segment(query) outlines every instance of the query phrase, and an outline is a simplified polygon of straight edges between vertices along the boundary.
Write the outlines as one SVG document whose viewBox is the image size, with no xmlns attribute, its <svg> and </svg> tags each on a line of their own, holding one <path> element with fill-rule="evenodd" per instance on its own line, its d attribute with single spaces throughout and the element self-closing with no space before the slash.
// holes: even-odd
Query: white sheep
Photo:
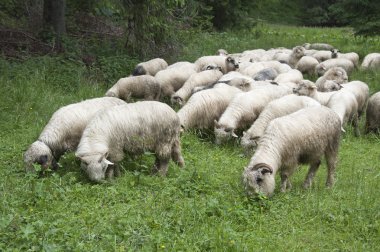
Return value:
<svg viewBox="0 0 380 252">
<path fill-rule="evenodd" d="M 155 77 L 148 75 L 143 75 L 139 76 L 133 76 L 119 79 L 116 84 L 107 91 L 105 95 L 111 97 L 116 97 L 124 100 L 129 101 L 131 97 L 134 98 L 142 98 L 146 100 L 158 100 L 160 96 L 161 89 L 159 84 Z"/>
<path fill-rule="evenodd" d="M 366 55 L 363 60 L 361 67 L 363 69 L 380 69 L 380 53 L 369 53 L 371 54 Z"/>
<path fill-rule="evenodd" d="M 308 50 L 312 49 L 319 50 L 329 50 L 329 51 L 335 48 L 331 45 L 326 43 L 305 43 L 304 45 L 303 43 L 303 47 Z"/>
<path fill-rule="evenodd" d="M 341 84 L 342 89 L 349 91 L 355 96 L 358 104 L 358 113 L 359 119 L 365 110 L 369 96 L 369 88 L 367 84 L 361 81 L 352 81 L 347 83 Z"/>
<path fill-rule="evenodd" d="M 283 96 L 291 93 L 291 90 L 287 88 L 271 85 L 256 88 L 251 91 L 235 95 L 235 96 L 222 115 L 219 120 L 215 122 L 214 130 L 216 139 L 216 144 L 220 144 L 232 137 L 238 137 L 235 133 L 235 129 L 243 129 L 250 126 L 269 102 Z"/>
<path fill-rule="evenodd" d="M 359 64 L 359 56 L 358 54 L 354 52 L 344 53 L 340 53 L 339 50 L 335 49 L 331 51 L 332 58 L 344 58 L 350 60 L 354 65 L 354 66 L 358 68 Z"/>
<path fill-rule="evenodd" d="M 196 69 L 195 65 L 192 64 L 190 68 L 189 66 L 191 65 L 183 64 L 185 65 L 179 65 L 176 67 L 171 67 L 164 70 L 158 72 L 155 76 L 155 77 L 161 88 L 161 98 L 166 97 L 170 97 L 178 90 L 182 87 L 184 83 L 188 80 L 191 75 L 197 72 Z"/>
<path fill-rule="evenodd" d="M 320 63 L 314 57 L 310 56 L 303 56 L 297 63 L 295 67 L 298 70 L 303 74 L 313 75 L 315 72 L 315 67 Z"/>
<path fill-rule="evenodd" d="M 249 153 L 257 147 L 257 143 L 264 133 L 264 132 L 268 125 L 273 119 L 293 113 L 303 108 L 317 106 L 321 106 L 321 104 L 315 100 L 309 97 L 305 96 L 298 96 L 294 94 L 290 94 L 277 99 L 272 101 L 266 106 L 257 119 L 247 131 L 243 132 L 243 136 L 241 140 L 241 144 L 244 149 L 246 153 Z"/>
<path fill-rule="evenodd" d="M 335 59 L 330 59 L 322 62 L 317 65 L 316 68 L 316 72 L 318 76 L 319 76 L 323 75 L 326 71 L 334 67 L 341 67 L 346 71 L 348 75 L 354 70 L 354 64 L 350 60 L 343 58 L 333 58 Z"/>
<path fill-rule="evenodd" d="M 182 106 L 184 105 L 184 104 L 192 94 L 192 90 L 196 87 L 203 87 L 212 84 L 216 83 L 222 76 L 222 72 L 218 69 L 216 70 L 207 70 L 197 73 L 192 74 L 190 77 L 178 91 L 172 95 L 171 100 L 172 104 L 177 103 Z"/>
<path fill-rule="evenodd" d="M 293 69 L 288 72 L 279 74 L 274 80 L 275 82 L 280 83 L 291 82 L 296 83 L 302 80 L 303 80 L 303 76 L 301 72 L 300 71 L 296 69 Z"/>
<path fill-rule="evenodd" d="M 184 129 L 194 128 L 198 128 L 202 129 L 204 128 L 209 129 L 214 126 L 214 120 L 218 120 L 227 107 L 234 96 L 242 91 L 235 87 L 222 83 L 214 85 L 214 88 L 201 91 L 193 94 L 187 102 L 177 113 L 180 119 L 181 125 Z"/>
<path fill-rule="evenodd" d="M 332 58 L 332 52 L 330 51 L 324 50 L 320 50 L 322 51 L 317 51 L 313 54 L 311 56 L 316 59 L 319 63 L 327 60 Z"/>
<path fill-rule="evenodd" d="M 147 151 L 154 152 L 156 157 L 155 164 L 153 169 L 161 175 L 165 176 L 167 172 L 170 158 L 182 167 L 184 163 L 180 148 L 180 121 L 175 111 L 166 104 L 155 101 L 144 101 L 117 106 L 104 110 L 95 116 L 85 129 L 75 155 L 80 158 L 82 167 L 92 181 L 99 182 L 106 178 L 106 172 L 109 177 L 113 176 L 114 163 L 121 161 L 124 157 L 124 153 L 131 155 L 140 155 Z"/>
<path fill-rule="evenodd" d="M 347 83 L 348 81 L 348 76 L 346 72 L 343 68 L 339 67 L 333 67 L 326 71 L 323 76 L 319 77 L 315 83 L 316 86 L 318 91 L 326 92 L 331 91 L 335 91 L 341 89 L 340 84 Z"/>
<path fill-rule="evenodd" d="M 205 70 L 206 70 L 207 66 L 211 64 L 215 64 L 219 67 L 220 67 L 222 72 L 225 74 L 231 71 L 233 71 L 239 68 L 239 64 L 237 62 L 233 57 L 229 56 L 205 56 L 198 58 L 194 63 L 198 72 Z"/>
<path fill-rule="evenodd" d="M 117 98 L 107 97 L 89 99 L 81 102 L 68 105 L 60 108 L 54 113 L 36 141 L 32 143 L 24 155 L 25 169 L 28 173 L 34 171 L 33 163 L 41 165 L 44 170 L 50 167 L 54 169 L 58 168 L 57 164 L 61 156 L 66 152 L 76 150 L 84 129 L 88 123 L 96 113 L 102 109 L 118 105 L 125 104 L 125 102 Z"/>
<path fill-rule="evenodd" d="M 288 63 L 290 67 L 295 68 L 299 60 L 304 56 L 305 56 L 305 48 L 301 46 L 298 46 L 294 47 L 291 54 L 290 55 Z"/>
<path fill-rule="evenodd" d="M 366 111 L 366 120 L 365 129 L 366 133 L 373 132 L 379 132 L 380 130 L 380 92 L 376 92 L 378 93 L 373 94 L 369 99 Z"/>
<path fill-rule="evenodd" d="M 339 118 L 340 118 L 342 131 L 344 131 L 343 127 L 347 122 L 351 122 L 354 127 L 355 136 L 359 136 L 360 132 L 358 126 L 358 104 L 354 95 L 350 92 L 343 89 L 333 94 L 326 105 L 328 107 L 338 114 Z"/>
<path fill-rule="evenodd" d="M 196 70 L 197 68 L 194 63 L 193 63 L 186 61 L 178 61 L 180 62 L 176 62 L 168 66 L 167 69 L 182 67 L 185 67 L 190 68 Z"/>
<path fill-rule="evenodd" d="M 321 92 L 317 91 L 317 89 L 316 85 L 312 82 L 308 80 L 304 80 L 298 83 L 298 87 L 294 88 L 293 89 L 293 93 L 299 95 L 304 96 L 308 96 L 314 99 L 320 103 L 322 105 L 326 106 L 326 105 L 333 94 L 337 92 L 338 91 L 326 92 Z"/>
<path fill-rule="evenodd" d="M 149 75 L 153 76 L 159 71 L 166 69 L 168 66 L 168 64 L 164 59 L 160 58 L 155 58 L 148 61 L 139 63 L 135 68 L 132 74 L 133 76 L 144 75 Z"/>
<path fill-rule="evenodd" d="M 257 149 L 243 173 L 243 181 L 245 189 L 248 194 L 262 194 L 266 196 L 271 196 L 275 188 L 275 176 L 278 170 L 281 176 L 281 191 L 284 192 L 292 187 L 289 179 L 300 163 L 303 164 L 311 164 L 303 186 L 309 188 L 316 173 L 320 165 L 322 156 L 325 155 L 327 166 L 327 175 L 326 186 L 331 187 L 334 183 L 334 178 L 338 152 L 341 129 L 340 119 L 336 113 L 327 107 L 321 106 L 319 107 L 311 107 L 302 109 L 289 115 L 277 118 L 271 121 L 260 141 Z"/>
</svg>

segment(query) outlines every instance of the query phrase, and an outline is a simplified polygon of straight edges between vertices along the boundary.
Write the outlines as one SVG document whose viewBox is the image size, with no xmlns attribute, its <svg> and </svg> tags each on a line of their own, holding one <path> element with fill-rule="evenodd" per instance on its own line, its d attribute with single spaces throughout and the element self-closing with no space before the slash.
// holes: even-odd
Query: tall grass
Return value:
<svg viewBox="0 0 380 252">
<path fill-rule="evenodd" d="M 182 171 L 171 162 L 167 179 L 149 175 L 153 159 L 150 155 L 122 162 L 123 175 L 107 184 L 91 184 L 79 168 L 79 163 L 72 153 L 64 156 L 60 162 L 62 167 L 56 172 L 40 178 L 23 173 L 22 155 L 28 145 L 36 139 L 53 112 L 61 106 L 88 98 L 102 96 L 108 87 L 118 78 L 128 75 L 136 61 L 123 56 L 104 58 L 100 66 L 91 70 L 78 62 L 48 57 L 34 58 L 22 63 L 0 60 L 0 251 L 9 251 L 228 251 L 377 251 L 380 246 L 380 201 L 377 194 L 380 189 L 380 137 L 373 134 L 354 137 L 350 128 L 342 138 L 338 164 L 336 185 L 331 190 L 325 189 L 326 165 L 322 165 L 310 190 L 302 190 L 301 183 L 306 174 L 307 167 L 301 167 L 292 178 L 293 190 L 282 195 L 277 189 L 274 198 L 255 201 L 245 196 L 240 180 L 243 169 L 250 159 L 243 156 L 238 142 L 217 147 L 213 142 L 212 134 L 196 131 L 185 132 L 181 137 L 186 166 Z M 257 48 L 290 47 L 307 42 L 328 42 L 344 51 L 357 51 L 361 56 L 380 49 L 379 37 L 367 39 L 353 37 L 349 29 L 320 29 L 263 25 L 246 33 L 230 32 L 218 34 L 184 34 L 185 48 L 180 58 L 171 60 L 194 60 L 202 55 L 213 54 L 219 47 L 234 52 Z M 372 93 L 380 90 L 379 73 L 355 71 L 351 78 L 368 82 Z"/>
</svg>

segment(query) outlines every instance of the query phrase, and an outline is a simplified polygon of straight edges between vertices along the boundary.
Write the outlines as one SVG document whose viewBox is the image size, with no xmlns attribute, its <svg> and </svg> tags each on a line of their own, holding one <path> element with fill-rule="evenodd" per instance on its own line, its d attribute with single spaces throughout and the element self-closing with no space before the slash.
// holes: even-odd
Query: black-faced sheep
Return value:
<svg viewBox="0 0 380 252">
<path fill-rule="evenodd" d="M 290 94 L 272 101 L 266 106 L 257 119 L 247 131 L 243 132 L 243 136 L 241 140 L 241 144 L 244 149 L 246 154 L 251 153 L 257 146 L 259 140 L 263 134 L 268 125 L 273 119 L 290 114 L 299 110 L 303 108 L 317 106 L 321 106 L 321 104 L 315 100 L 309 97 L 305 96 L 298 96 L 294 94 Z"/>
<path fill-rule="evenodd" d="M 243 181 L 245 189 L 248 194 L 263 194 L 266 196 L 271 196 L 275 188 L 275 176 L 278 170 L 281 175 L 281 191 L 284 192 L 292 187 L 289 179 L 296 169 L 299 164 L 311 164 L 304 183 L 305 188 L 310 187 L 315 174 L 320 166 L 322 156 L 325 156 L 328 170 L 327 175 L 326 186 L 329 187 L 333 186 L 337 158 L 341 131 L 341 123 L 337 114 L 325 106 L 315 107 L 305 108 L 286 116 L 280 117 L 271 121 L 260 141 L 257 149 L 243 173 Z"/>
<path fill-rule="evenodd" d="M 75 155 L 80 158 L 82 168 L 87 174 L 91 181 L 100 182 L 106 178 L 106 172 L 111 178 L 114 163 L 121 161 L 124 157 L 124 153 L 131 155 L 140 155 L 147 151 L 155 152 L 156 160 L 153 169 L 164 177 L 167 173 L 170 157 L 180 166 L 184 166 L 184 161 L 181 155 L 179 133 L 180 135 L 180 121 L 175 111 L 166 104 L 154 101 L 142 101 L 113 107 L 102 111 L 94 117 L 85 129 L 77 150 Z"/>
<path fill-rule="evenodd" d="M 140 76 L 133 76 L 119 79 L 117 83 L 106 92 L 105 96 L 116 97 L 128 101 L 132 98 L 141 98 L 147 100 L 158 100 L 160 96 L 161 88 L 158 82 L 155 77 L 148 75 L 142 75 Z"/>
<path fill-rule="evenodd" d="M 159 71 L 163 70 L 168 67 L 168 65 L 166 61 L 164 59 L 160 58 L 156 58 L 148 61 L 139 63 L 135 68 L 132 74 L 133 76 L 144 75 L 149 75 L 153 76 Z"/>
<path fill-rule="evenodd" d="M 366 120 L 365 129 L 366 133 L 373 132 L 380 132 L 380 92 L 378 92 L 374 94 L 369 99 L 366 111 Z"/>
<path fill-rule="evenodd" d="M 55 169 L 59 168 L 57 164 L 61 156 L 66 152 L 76 150 L 84 129 L 96 113 L 100 110 L 118 105 L 125 104 L 125 102 L 117 98 L 108 97 L 89 99 L 81 102 L 68 105 L 60 108 L 54 113 L 48 123 L 44 128 L 37 140 L 32 144 L 24 154 L 25 169 L 28 173 L 34 171 L 33 163 L 41 165 L 43 169 L 51 168 Z"/>
</svg>

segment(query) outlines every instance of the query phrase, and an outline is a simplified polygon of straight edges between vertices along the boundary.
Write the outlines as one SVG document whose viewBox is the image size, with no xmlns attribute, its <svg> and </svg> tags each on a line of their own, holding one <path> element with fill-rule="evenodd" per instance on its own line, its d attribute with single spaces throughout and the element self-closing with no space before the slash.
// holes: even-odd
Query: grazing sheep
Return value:
<svg viewBox="0 0 380 252">
<path fill-rule="evenodd" d="M 222 69 L 221 71 L 225 74 L 231 71 L 234 71 L 239 68 L 239 64 L 237 62 L 233 57 L 229 56 L 228 57 L 224 56 L 203 56 L 195 61 L 194 63 L 196 67 L 198 72 L 205 70 L 206 70 L 207 66 L 211 64 L 215 64 Z"/>
<path fill-rule="evenodd" d="M 334 58 L 336 59 L 331 59 L 324 61 L 320 63 L 316 66 L 316 72 L 318 76 L 319 76 L 323 75 L 326 71 L 334 67 L 342 67 L 349 75 L 354 69 L 354 64 L 350 60 L 342 58 Z"/>
<path fill-rule="evenodd" d="M 275 82 L 280 83 L 291 82 L 296 83 L 302 80 L 303 80 L 303 76 L 301 72 L 300 71 L 296 69 L 293 69 L 288 72 L 280 74 L 274 79 Z"/>
<path fill-rule="evenodd" d="M 145 62 L 139 63 L 135 68 L 132 74 L 133 76 L 144 75 L 149 75 L 153 76 L 159 71 L 166 69 L 168 66 L 167 62 L 164 59 L 160 58 L 156 58 Z"/>
<path fill-rule="evenodd" d="M 133 76 L 119 79 L 117 83 L 106 92 L 105 96 L 116 97 L 124 100 L 129 101 L 131 97 L 136 98 L 142 98 L 146 100 L 158 100 L 160 96 L 160 92 L 161 90 L 160 85 L 157 81 L 155 77 L 148 75 L 142 75 L 140 76 Z"/>
<path fill-rule="evenodd" d="M 191 75 L 197 72 L 194 67 L 188 67 L 185 65 L 180 65 L 177 67 L 172 67 L 158 72 L 155 76 L 155 77 L 161 88 L 161 99 L 164 97 L 170 97 L 178 90 L 182 87 L 184 83 L 188 80 Z"/>
<path fill-rule="evenodd" d="M 89 99 L 81 102 L 68 105 L 60 108 L 54 113 L 48 123 L 44 128 L 37 140 L 28 148 L 24 155 L 25 169 L 28 173 L 34 171 L 33 163 L 41 165 L 44 170 L 50 167 L 57 170 L 60 157 L 66 152 L 76 150 L 84 129 L 88 123 L 98 111 L 107 108 L 118 105 L 125 104 L 125 102 L 117 98 L 109 97 L 104 97 L 100 98 Z"/>
<path fill-rule="evenodd" d="M 327 50 L 329 51 L 335 48 L 332 45 L 324 43 L 315 43 L 309 44 L 311 43 L 306 43 L 302 45 L 304 46 L 303 47 L 308 50 L 312 49 L 319 50 Z"/>
<path fill-rule="evenodd" d="M 214 86 L 214 88 L 201 91 L 193 94 L 187 102 L 177 113 L 180 119 L 181 125 L 184 129 L 194 128 L 198 128 L 202 129 L 204 128 L 209 129 L 214 126 L 214 120 L 218 120 L 219 118 L 227 107 L 234 96 L 242 91 L 235 87 L 222 83 L 221 83 Z"/>
<path fill-rule="evenodd" d="M 365 131 L 366 133 L 373 132 L 379 132 L 380 130 L 380 92 L 378 92 L 374 94 L 369 99 L 366 111 L 366 122 Z"/>
<path fill-rule="evenodd" d="M 369 96 L 369 88 L 367 84 L 361 81 L 352 81 L 347 83 L 341 84 L 341 87 L 345 89 L 344 90 L 352 92 L 356 98 L 358 105 L 358 113 L 359 119 L 365 110 L 365 109 Z"/>
<path fill-rule="evenodd" d="M 263 134 L 268 125 L 273 119 L 290 114 L 299 110 L 303 108 L 317 106 L 321 106 L 321 104 L 315 100 L 309 97 L 305 96 L 298 96 L 294 94 L 290 94 L 277 99 L 272 101 L 266 106 L 257 119 L 247 131 L 243 132 L 243 136 L 241 140 L 241 144 L 246 152 L 244 153 L 249 153 L 256 148 L 259 140 Z"/>
<path fill-rule="evenodd" d="M 260 141 L 257 149 L 243 173 L 243 181 L 245 189 L 248 194 L 262 194 L 266 196 L 271 196 L 275 188 L 275 175 L 279 169 L 281 176 L 281 191 L 283 192 L 291 188 L 290 177 L 295 171 L 299 164 L 311 164 L 303 186 L 309 188 L 316 173 L 320 165 L 322 156 L 325 156 L 327 164 L 327 175 L 326 186 L 329 187 L 333 186 L 337 157 L 339 146 L 341 124 L 338 116 L 335 112 L 328 108 L 321 106 L 315 107 L 305 108 L 286 116 L 280 117 L 271 121 Z"/>
<path fill-rule="evenodd" d="M 320 63 L 314 57 L 310 56 L 303 56 L 297 63 L 295 68 L 301 72 L 302 74 L 306 74 L 311 75 L 315 74 L 315 67 Z"/>
<path fill-rule="evenodd" d="M 327 60 L 332 58 L 332 54 L 331 51 L 321 50 L 323 51 L 318 51 L 316 52 L 312 55 L 311 56 L 316 59 L 319 63 Z"/>
<path fill-rule="evenodd" d="M 253 74 L 253 78 L 256 82 L 257 81 L 274 80 L 278 75 L 277 71 L 273 68 L 266 68 L 258 72 L 254 75 Z"/>
<path fill-rule="evenodd" d="M 361 67 L 364 69 L 380 69 L 380 53 L 371 53 L 367 55 L 366 55 L 364 59 L 363 60 Z"/>
<path fill-rule="evenodd" d="M 154 168 L 160 175 L 165 176 L 167 172 L 170 158 L 182 167 L 184 163 L 180 148 L 180 121 L 174 110 L 164 103 L 153 101 L 143 101 L 134 103 L 117 106 L 104 110 L 95 116 L 85 129 L 77 150 L 75 155 L 80 158 L 82 167 L 92 181 L 99 182 L 106 178 L 106 172 L 109 177 L 113 176 L 114 163 L 121 161 L 124 157 L 124 151 L 130 155 L 140 155 L 147 151 L 151 151 L 155 153 L 156 159 Z"/>
<path fill-rule="evenodd" d="M 358 104 L 355 97 L 351 92 L 344 90 L 340 90 L 331 96 L 331 97 L 326 105 L 328 107 L 338 114 L 339 118 L 340 118 L 342 131 L 344 131 L 343 127 L 347 122 L 351 122 L 354 127 L 355 136 L 359 136 L 360 132 L 359 133 L 358 122 Z"/>
<path fill-rule="evenodd" d="M 358 54 L 354 52 L 344 53 L 340 53 L 339 50 L 335 49 L 334 49 L 332 50 L 331 51 L 331 58 L 344 58 L 349 60 L 352 61 L 352 62 L 357 69 L 359 65 L 359 56 Z"/>
<path fill-rule="evenodd" d="M 293 93 L 299 95 L 304 96 L 308 96 L 314 99 L 320 103 L 322 105 L 326 106 L 330 98 L 333 94 L 337 92 L 338 91 L 328 92 L 318 92 L 317 89 L 316 85 L 312 82 L 308 80 L 304 80 L 298 83 L 298 87 L 294 88 L 293 89 Z"/>
<path fill-rule="evenodd" d="M 172 104 L 177 103 L 182 106 L 187 100 L 191 95 L 192 91 L 195 87 L 203 87 L 217 82 L 222 76 L 222 72 L 218 69 L 219 70 L 207 70 L 197 73 L 192 74 L 190 77 L 178 91 L 172 95 L 171 100 Z"/>
<path fill-rule="evenodd" d="M 216 144 L 220 144 L 233 137 L 237 137 L 234 131 L 237 129 L 243 129 L 251 125 L 268 103 L 275 99 L 291 93 L 290 89 L 282 87 L 269 85 L 255 89 L 251 91 L 235 95 L 235 96 L 218 121 L 215 121 L 215 125 L 214 129 L 216 140 Z"/>
<path fill-rule="evenodd" d="M 324 92 L 333 91 L 339 90 L 341 88 L 340 85 L 341 84 L 348 82 L 348 77 L 346 72 L 343 68 L 339 67 L 333 67 L 324 73 L 324 75 L 318 78 L 315 84 L 317 87 L 318 91 Z"/>
</svg>

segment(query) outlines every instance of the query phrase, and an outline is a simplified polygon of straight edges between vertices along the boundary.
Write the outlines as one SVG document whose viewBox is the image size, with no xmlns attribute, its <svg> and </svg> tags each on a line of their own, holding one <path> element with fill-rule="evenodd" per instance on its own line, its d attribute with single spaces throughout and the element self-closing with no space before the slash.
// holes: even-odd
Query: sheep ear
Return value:
<svg viewBox="0 0 380 252">
<path fill-rule="evenodd" d="M 108 165 L 113 165 L 115 164 L 106 159 L 104 159 L 105 163 Z"/>
<path fill-rule="evenodd" d="M 341 127 L 341 131 L 345 133 L 347 132 L 342 128 L 344 127 Z"/>
</svg>

